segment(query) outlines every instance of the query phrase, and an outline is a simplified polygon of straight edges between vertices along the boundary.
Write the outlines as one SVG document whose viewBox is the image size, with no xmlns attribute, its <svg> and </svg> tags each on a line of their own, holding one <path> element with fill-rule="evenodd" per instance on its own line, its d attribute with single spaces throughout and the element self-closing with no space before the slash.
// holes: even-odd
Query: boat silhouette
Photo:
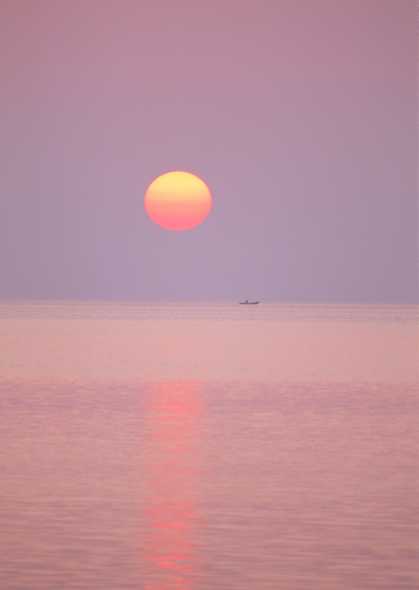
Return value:
<svg viewBox="0 0 419 590">
<path fill-rule="evenodd" d="M 242 305 L 255 305 L 259 304 L 259 301 L 252 301 L 247 300 L 239 302 L 241 306 Z"/>
</svg>

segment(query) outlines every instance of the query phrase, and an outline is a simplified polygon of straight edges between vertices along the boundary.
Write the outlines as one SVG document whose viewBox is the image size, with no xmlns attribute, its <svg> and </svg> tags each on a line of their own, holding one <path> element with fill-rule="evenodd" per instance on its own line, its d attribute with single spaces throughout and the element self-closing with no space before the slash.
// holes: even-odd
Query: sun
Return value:
<svg viewBox="0 0 419 590">
<path fill-rule="evenodd" d="M 212 207 L 212 198 L 210 190 L 204 181 L 192 173 L 181 171 L 171 171 L 158 176 L 148 187 L 145 193 L 144 204 L 146 212 L 153 222 L 165 229 L 176 231 L 183 231 L 191 229 L 202 223 L 208 215 Z"/>
</svg>

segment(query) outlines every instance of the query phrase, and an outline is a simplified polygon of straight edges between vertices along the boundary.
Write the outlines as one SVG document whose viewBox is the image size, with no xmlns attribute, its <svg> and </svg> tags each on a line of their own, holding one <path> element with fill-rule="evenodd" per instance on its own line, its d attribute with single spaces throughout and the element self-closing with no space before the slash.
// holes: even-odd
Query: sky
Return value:
<svg viewBox="0 0 419 590">
<path fill-rule="evenodd" d="M 251 0 L 155 0 L 151 2 L 132 0 L 2 0 L 0 7 L 0 270 L 0 299 L 40 299 L 233 300 L 247 298 L 278 301 L 396 303 L 418 303 L 417 192 L 418 139 L 417 128 L 417 17 L 415 0 Z M 143 193 L 157 175 L 172 170 L 187 170 L 200 176 L 212 190 L 213 210 L 202 226 L 187 232 L 168 232 L 153 224 L 144 212 Z"/>
</svg>

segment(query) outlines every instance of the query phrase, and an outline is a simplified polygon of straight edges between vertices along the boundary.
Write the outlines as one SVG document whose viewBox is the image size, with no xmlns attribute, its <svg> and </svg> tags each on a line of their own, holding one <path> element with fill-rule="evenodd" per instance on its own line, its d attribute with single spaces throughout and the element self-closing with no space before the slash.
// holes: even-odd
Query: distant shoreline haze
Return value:
<svg viewBox="0 0 419 590">
<path fill-rule="evenodd" d="M 0 304 L 0 318 L 2 337 L 2 353 L 0 357 L 0 373 L 3 379 L 14 381 L 65 381 L 74 379 L 94 382 L 191 378 L 195 379 L 302 382 L 418 383 L 417 351 L 417 324 L 419 308 L 415 306 L 371 306 L 275 305 L 243 306 L 232 304 L 158 304 L 85 303 L 75 302 L 48 304 L 34 303 L 21 304 Z"/>
</svg>

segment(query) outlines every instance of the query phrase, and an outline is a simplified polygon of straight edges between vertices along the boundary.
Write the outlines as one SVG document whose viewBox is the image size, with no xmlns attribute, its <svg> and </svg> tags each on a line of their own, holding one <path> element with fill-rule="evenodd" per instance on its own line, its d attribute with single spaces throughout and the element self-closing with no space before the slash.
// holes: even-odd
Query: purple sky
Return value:
<svg viewBox="0 0 419 590">
<path fill-rule="evenodd" d="M 417 302 L 417 17 L 415 0 L 252 0 L 172 1 L 104 0 L 3 0 L 0 4 L 1 128 L 0 140 L 0 298 L 36 298 L 223 299 L 253 298 L 304 301 Z M 199 173 L 213 190 L 214 210 L 202 227 L 186 233 L 169 233 L 152 224 L 143 211 L 143 191 L 156 175 L 175 168 Z"/>
</svg>

